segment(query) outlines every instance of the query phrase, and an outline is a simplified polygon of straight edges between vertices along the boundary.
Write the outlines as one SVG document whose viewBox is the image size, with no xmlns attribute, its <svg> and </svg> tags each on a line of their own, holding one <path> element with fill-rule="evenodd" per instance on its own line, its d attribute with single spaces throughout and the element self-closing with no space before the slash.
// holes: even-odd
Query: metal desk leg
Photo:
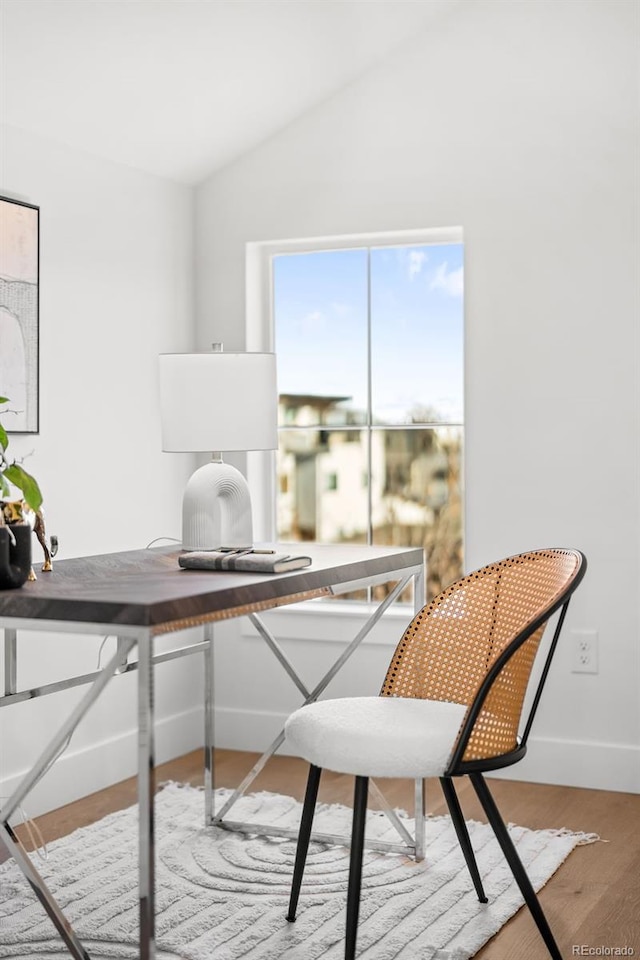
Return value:
<svg viewBox="0 0 640 960">
<path fill-rule="evenodd" d="M 18 865 L 58 931 L 70 954 L 76 960 L 91 960 L 90 956 L 86 951 L 49 890 L 45 882 L 33 865 L 31 859 L 22 846 L 8 823 L 0 823 L 0 839 L 10 854 Z"/>
<path fill-rule="evenodd" d="M 316 701 L 320 695 L 354 652 L 385 611 L 401 593 L 410 580 L 410 575 L 399 581 L 373 612 L 356 636 L 350 643 L 305 699 L 305 705 Z M 216 825 L 233 829 L 234 824 L 224 820 L 226 814 L 257 776 L 268 760 L 284 741 L 285 735 L 283 729 L 227 800 L 215 817 Z M 254 824 L 246 823 L 246 832 L 260 832 Z M 268 632 L 262 623 L 260 629 L 263 638 Z M 253 613 L 250 617 L 255 624 L 257 618 Z"/>
<path fill-rule="evenodd" d="M 9 820 L 24 798 L 46 773 L 65 747 L 78 725 L 115 673 L 119 661 L 116 655 L 96 677 L 94 683 L 61 726 L 29 772 L 17 787 L 0 812 L 0 841 L 17 863 L 58 931 L 70 954 L 77 960 L 89 960 L 89 956 L 34 864 L 18 840 Z M 5 630 L 5 644 L 14 645 L 15 630 Z M 15 649 L 8 658 L 15 664 Z M 127 644 L 130 648 L 134 642 L 129 640 Z M 10 678 L 9 685 L 14 683 Z"/>
<path fill-rule="evenodd" d="M 153 713 L 154 709 L 153 656 L 153 635 L 146 629 L 138 638 L 138 794 L 139 816 L 139 904 L 140 926 L 140 960 L 155 960 L 155 863 L 154 818 L 155 772 Z"/>
<path fill-rule="evenodd" d="M 380 605 L 347 648 L 312 691 L 308 691 L 275 640 L 257 615 L 251 615 L 251 619 L 261 635 L 305 697 L 305 703 L 314 702 L 386 609 L 407 585 L 411 578 L 407 576 L 398 583 Z M 415 787 L 415 837 L 411 836 L 406 827 L 390 806 L 374 782 L 370 780 L 370 786 L 382 805 L 384 811 L 400 835 L 403 844 L 396 844 L 385 841 L 365 841 L 366 847 L 384 852 L 408 853 L 420 860 L 424 859 L 425 833 L 425 804 L 424 781 L 417 779 Z M 240 784 L 223 805 L 219 812 L 207 821 L 229 830 L 278 836 L 297 837 L 297 830 L 224 819 L 227 813 L 252 782 L 284 740 L 284 731 L 281 731 L 270 746 L 262 755 Z M 424 604 L 424 576 L 422 572 L 415 574 L 414 604 L 417 613 Z M 314 838 L 325 842 L 343 843 L 346 838 L 315 834 Z"/>
<path fill-rule="evenodd" d="M 425 802 L 426 796 L 425 783 L 425 779 L 415 779 L 415 786 L 414 814 L 415 822 L 415 857 L 416 861 L 422 861 L 425 857 Z"/>
<path fill-rule="evenodd" d="M 4 805 L 0 813 L 0 819 L 7 821 L 17 809 L 23 800 L 46 773 L 65 748 L 76 728 L 113 676 L 120 660 L 117 654 L 97 675 L 93 684 L 62 725 L 33 766 Z M 131 647 L 134 641 L 129 641 Z"/>
<path fill-rule="evenodd" d="M 426 603 L 426 581 L 425 570 L 421 569 L 418 573 L 414 574 L 414 615 L 418 613 Z"/>
<path fill-rule="evenodd" d="M 425 854 L 425 824 L 426 802 L 426 788 L 425 781 L 416 778 L 414 792 L 415 852 L 415 860 L 420 861 L 424 860 Z M 414 615 L 420 611 L 425 603 L 425 592 L 426 586 L 424 569 L 414 577 Z"/>
<path fill-rule="evenodd" d="M 205 798 L 205 825 L 211 825 L 215 816 L 213 790 L 215 785 L 214 778 L 215 740 L 214 731 L 214 653 L 213 642 L 214 628 L 212 623 L 205 624 L 204 631 L 205 646 L 204 655 L 204 726 L 204 776 Z"/>
</svg>

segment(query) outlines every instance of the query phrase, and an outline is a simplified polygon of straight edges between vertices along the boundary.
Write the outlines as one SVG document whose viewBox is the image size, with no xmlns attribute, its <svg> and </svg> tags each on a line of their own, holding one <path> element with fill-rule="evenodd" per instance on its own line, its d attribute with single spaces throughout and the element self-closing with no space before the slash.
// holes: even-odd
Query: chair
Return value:
<svg viewBox="0 0 640 960">
<path fill-rule="evenodd" d="M 329 700 L 305 705 L 290 716 L 285 728 L 288 745 L 311 764 L 300 826 L 287 920 L 295 920 L 322 768 L 356 776 L 347 901 L 345 959 L 355 958 L 369 777 L 439 778 L 456 833 L 479 900 L 487 901 L 453 780 L 467 774 L 552 958 L 562 960 L 559 950 L 531 883 L 482 774 L 516 763 L 524 757 L 531 727 L 571 597 L 586 572 L 586 559 L 580 551 L 554 548 L 521 554 L 493 563 L 455 582 L 421 610 L 411 621 L 394 653 L 379 696 Z M 526 711 L 522 707 L 534 660 L 548 620 L 559 611 L 554 633 Z"/>
</svg>

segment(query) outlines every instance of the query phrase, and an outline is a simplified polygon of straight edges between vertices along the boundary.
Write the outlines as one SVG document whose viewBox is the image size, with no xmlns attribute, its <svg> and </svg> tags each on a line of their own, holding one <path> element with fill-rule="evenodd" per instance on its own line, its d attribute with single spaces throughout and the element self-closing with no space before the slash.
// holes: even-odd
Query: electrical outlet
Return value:
<svg viewBox="0 0 640 960">
<path fill-rule="evenodd" d="M 598 674 L 598 633 L 594 630 L 573 630 L 571 634 L 573 647 L 572 650 L 572 663 L 571 672 L 578 673 Z"/>
</svg>

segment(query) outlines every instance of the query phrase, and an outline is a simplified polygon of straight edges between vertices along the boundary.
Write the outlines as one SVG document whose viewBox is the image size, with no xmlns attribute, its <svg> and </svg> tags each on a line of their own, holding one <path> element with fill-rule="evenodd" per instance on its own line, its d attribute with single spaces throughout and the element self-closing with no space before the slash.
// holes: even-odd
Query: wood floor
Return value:
<svg viewBox="0 0 640 960">
<path fill-rule="evenodd" d="M 505 820 L 532 828 L 562 827 L 597 834 L 605 841 L 576 848 L 540 893 L 540 900 L 566 960 L 575 956 L 640 956 L 640 795 L 493 780 L 492 789 Z M 136 802 L 136 782 L 133 778 L 41 817 L 37 822 L 47 842 Z M 548 960 L 548 956 L 529 913 L 523 908 L 476 956 L 476 960 Z M 302 800 L 306 778 L 306 764 L 288 757 L 273 757 L 251 789 L 284 793 Z M 216 753 L 215 782 L 220 787 L 235 787 L 252 765 L 257 755 L 221 750 Z M 202 783 L 202 751 L 197 751 L 157 768 L 157 784 L 173 779 L 194 785 Z M 351 805 L 352 779 L 345 776 L 324 772 L 319 800 Z M 406 781 L 384 781 L 385 794 L 392 805 L 411 810 L 413 785 Z M 460 782 L 460 796 L 466 818 L 485 820 L 469 784 Z M 438 814 L 446 812 L 438 782 L 427 784 L 427 812 Z M 627 948 L 626 953 L 614 953 L 615 948 Z"/>
</svg>

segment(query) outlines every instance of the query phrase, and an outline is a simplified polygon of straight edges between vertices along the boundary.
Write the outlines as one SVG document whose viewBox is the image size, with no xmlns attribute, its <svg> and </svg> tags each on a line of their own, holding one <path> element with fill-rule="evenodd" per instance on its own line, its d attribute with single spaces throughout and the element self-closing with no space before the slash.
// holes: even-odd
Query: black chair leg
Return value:
<svg viewBox="0 0 640 960">
<path fill-rule="evenodd" d="M 321 768 L 310 765 L 304 802 L 299 831 L 288 913 L 286 919 L 290 922 L 294 922 L 296 918 L 296 912 L 311 834 L 321 773 Z"/>
<path fill-rule="evenodd" d="M 347 913 L 345 951 L 345 960 L 354 960 L 355 956 L 360 900 L 365 828 L 367 807 L 368 785 L 368 778 L 359 776 L 355 778 L 353 818 L 347 901 Z"/>
<path fill-rule="evenodd" d="M 560 952 L 535 892 L 487 785 L 481 774 L 477 773 L 469 773 L 470 778 L 491 826 L 506 858 L 521 892 L 553 960 L 562 960 Z"/>
<path fill-rule="evenodd" d="M 451 779 L 443 776 L 440 781 L 444 795 L 458 839 L 461 848 L 480 903 L 487 903 L 488 899 L 485 893 L 464 817 L 454 785 Z"/>
</svg>

